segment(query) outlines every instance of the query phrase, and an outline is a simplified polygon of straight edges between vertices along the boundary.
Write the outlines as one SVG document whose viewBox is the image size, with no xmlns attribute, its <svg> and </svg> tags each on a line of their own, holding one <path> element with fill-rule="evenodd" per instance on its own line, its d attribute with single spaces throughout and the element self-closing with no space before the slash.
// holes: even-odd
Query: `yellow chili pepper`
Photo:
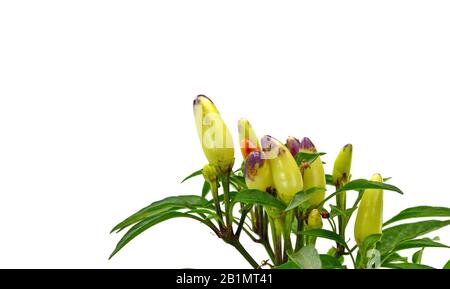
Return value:
<svg viewBox="0 0 450 289">
<path fill-rule="evenodd" d="M 365 238 L 371 235 L 376 234 L 381 234 L 382 230 L 383 212 L 383 189 L 366 189 L 363 194 L 362 198 L 360 202 L 358 210 L 354 229 L 355 239 L 359 247 L 363 244 Z M 371 179 L 371 181 L 379 182 L 383 182 L 383 177 L 379 174 L 374 174 Z"/>
<path fill-rule="evenodd" d="M 286 204 L 289 204 L 295 195 L 297 193 L 303 189 L 303 182 L 299 168 L 294 158 L 289 151 L 287 147 L 273 137 L 265 135 L 262 139 L 261 144 L 270 165 L 272 173 L 273 184 L 278 198 Z"/>
<path fill-rule="evenodd" d="M 323 200 L 325 195 L 326 185 L 326 179 L 323 164 L 319 156 L 311 164 L 301 167 L 303 178 L 303 183 L 305 191 L 311 188 L 323 188 L 323 190 L 313 193 L 308 202 L 311 207 L 315 207 L 319 205 Z M 299 148 L 299 152 L 315 153 L 317 152 L 316 148 L 309 138 L 305 137 L 301 142 Z"/>
<path fill-rule="evenodd" d="M 204 153 L 210 164 L 213 164 L 218 166 L 221 173 L 229 173 L 234 163 L 234 153 L 233 140 L 231 134 L 223 120 L 219 112 L 213 102 L 207 97 L 200 94 L 194 101 L 193 105 L 195 118 L 198 134 Z"/>
</svg>

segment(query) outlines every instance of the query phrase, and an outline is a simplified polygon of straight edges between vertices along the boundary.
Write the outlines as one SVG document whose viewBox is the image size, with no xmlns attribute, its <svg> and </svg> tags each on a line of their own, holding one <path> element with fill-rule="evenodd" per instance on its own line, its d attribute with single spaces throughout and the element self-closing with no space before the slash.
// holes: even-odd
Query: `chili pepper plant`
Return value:
<svg viewBox="0 0 450 289">
<path fill-rule="evenodd" d="M 214 104 L 207 96 L 199 95 L 193 102 L 194 114 L 199 140 L 207 160 L 206 165 L 185 178 L 183 182 L 195 177 L 204 177 L 204 182 L 197 195 L 187 195 L 171 196 L 152 203 L 128 217 L 113 228 L 112 232 L 126 231 L 109 258 L 116 254 L 135 237 L 153 226 L 173 218 L 187 218 L 202 223 L 227 245 L 234 247 L 253 268 L 341 269 L 348 268 L 406 268 L 423 269 L 431 267 L 421 262 L 426 247 L 438 247 L 444 250 L 450 248 L 436 239 L 423 236 L 433 231 L 441 229 L 450 224 L 450 207 L 419 206 L 405 209 L 387 220 L 383 219 L 383 193 L 404 193 L 377 172 L 370 179 L 356 178 L 351 173 L 353 149 L 351 144 L 345 145 L 337 156 L 331 173 L 326 175 L 321 157 L 326 153 L 319 151 L 310 139 L 306 137 L 301 140 L 291 136 L 284 142 L 269 135 L 258 137 L 247 119 L 239 119 L 238 126 L 240 150 L 244 160 L 242 164 L 236 165 L 232 135 Z M 267 260 L 255 260 L 251 254 L 251 248 L 245 248 L 240 241 L 245 235 L 267 251 Z M 315 247 L 318 238 L 327 239 L 330 249 L 320 253 Z M 357 214 L 353 234 L 346 229 L 353 214 Z M 347 203 L 347 194 L 354 194 L 356 201 Z M 405 254 L 405 249 L 415 249 L 411 257 Z M 450 261 L 443 266 L 449 268 Z"/>
</svg>

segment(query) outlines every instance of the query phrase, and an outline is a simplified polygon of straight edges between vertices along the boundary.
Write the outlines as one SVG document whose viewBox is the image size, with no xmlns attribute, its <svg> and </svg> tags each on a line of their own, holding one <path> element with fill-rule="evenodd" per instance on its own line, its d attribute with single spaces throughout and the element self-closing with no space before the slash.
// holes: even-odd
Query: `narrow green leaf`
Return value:
<svg viewBox="0 0 450 289">
<path fill-rule="evenodd" d="M 326 184 L 332 186 L 334 186 L 333 178 L 332 175 L 328 174 L 325 175 L 326 179 Z"/>
<path fill-rule="evenodd" d="M 416 206 L 418 207 L 414 207 L 408 208 L 402 211 L 398 214 L 386 222 L 385 222 L 383 226 L 386 226 L 390 224 L 398 221 L 412 218 L 427 217 L 450 217 L 450 208 L 444 207 L 421 206 Z"/>
<path fill-rule="evenodd" d="M 325 254 L 321 254 L 320 257 L 321 262 L 322 266 L 322 269 L 340 269 L 344 268 L 338 259 L 332 256 Z"/>
<path fill-rule="evenodd" d="M 208 194 L 210 191 L 211 190 L 210 185 L 207 181 L 204 181 L 204 183 L 202 189 L 202 195 L 201 193 L 202 198 L 205 198 Z"/>
<path fill-rule="evenodd" d="M 333 218 L 337 216 L 345 216 L 349 219 L 354 211 L 358 208 L 356 207 L 354 207 L 344 210 L 339 209 L 337 206 L 331 205 L 330 204 L 331 209 L 330 213 L 329 218 Z"/>
<path fill-rule="evenodd" d="M 284 210 L 286 206 L 278 199 L 270 194 L 266 192 L 255 190 L 246 189 L 236 193 L 233 199 L 233 203 L 241 202 L 248 204 L 257 204 L 265 206 L 271 206 L 279 209 Z"/>
<path fill-rule="evenodd" d="M 130 216 L 121 222 L 112 229 L 111 232 L 123 230 L 125 228 L 153 215 L 157 215 L 165 212 L 170 211 L 176 210 L 182 208 L 187 208 L 206 207 L 211 206 L 205 199 L 199 196 L 195 195 L 182 195 L 180 196 L 175 196 L 169 197 L 159 201 L 153 203 Z"/>
<path fill-rule="evenodd" d="M 406 263 L 384 263 L 382 266 L 386 268 L 401 269 L 435 269 L 435 268 L 425 265 L 412 263 L 408 263 L 404 262 Z"/>
<path fill-rule="evenodd" d="M 361 251 L 364 252 L 368 252 L 369 249 L 374 248 L 377 243 L 381 240 L 382 236 L 382 234 L 374 234 L 365 238 L 361 247 Z"/>
<path fill-rule="evenodd" d="M 356 179 L 344 185 L 343 187 L 336 191 L 336 193 L 338 193 L 344 191 L 351 191 L 349 190 L 361 191 L 367 189 L 381 189 L 385 190 L 399 192 L 397 193 L 403 194 L 403 192 L 398 188 L 392 185 L 384 183 L 371 181 L 364 179 Z"/>
<path fill-rule="evenodd" d="M 141 221 L 129 229 L 117 244 L 116 247 L 112 253 L 109 258 L 110 259 L 126 245 L 137 236 L 146 230 L 155 225 L 162 222 L 173 218 L 182 217 L 192 218 L 200 221 L 204 221 L 194 216 L 188 214 L 174 211 L 176 212 L 167 212 L 160 215 L 152 216 Z"/>
<path fill-rule="evenodd" d="M 304 161 L 309 162 L 307 163 L 311 164 L 319 157 L 326 154 L 327 153 L 320 152 L 316 153 L 300 152 L 296 154 L 295 159 L 298 165 L 299 165 Z"/>
<path fill-rule="evenodd" d="M 450 269 L 450 261 L 449 259 L 445 265 L 444 265 L 443 269 Z"/>
<path fill-rule="evenodd" d="M 307 203 L 314 193 L 324 191 L 324 189 L 323 188 L 313 187 L 305 191 L 301 191 L 296 194 L 290 203 L 284 211 L 288 211 L 295 208 Z"/>
<path fill-rule="evenodd" d="M 348 183 L 338 190 L 328 196 L 320 203 L 319 207 L 334 197 L 339 193 L 343 191 L 351 191 L 351 190 L 360 192 L 365 190 L 366 189 L 381 189 L 389 191 L 394 191 L 403 194 L 403 192 L 398 188 L 392 185 L 379 182 L 370 181 L 365 179 L 358 179 Z"/>
<path fill-rule="evenodd" d="M 399 262 L 404 263 L 408 262 L 408 258 L 402 256 L 397 253 L 392 253 L 383 261 L 386 263 L 390 263 Z"/>
<path fill-rule="evenodd" d="M 230 177 L 230 181 L 239 186 L 242 188 L 246 189 L 247 187 L 246 183 L 245 182 L 245 178 L 242 176 L 235 175 L 231 175 Z"/>
<path fill-rule="evenodd" d="M 300 268 L 295 262 L 291 261 L 288 261 L 278 266 L 274 267 L 274 269 L 300 269 Z"/>
<path fill-rule="evenodd" d="M 382 256 L 383 256 L 392 251 L 401 243 L 405 241 L 413 239 L 417 237 L 428 233 L 446 226 L 450 224 L 450 220 L 444 221 L 432 220 L 419 222 L 403 224 L 388 228 L 383 230 L 383 235 L 380 242 L 378 247 Z"/>
<path fill-rule="evenodd" d="M 326 184 L 332 186 L 334 186 L 333 179 L 332 175 L 328 174 L 325 175 L 326 179 Z M 383 182 L 386 182 L 390 180 L 391 179 L 393 178 L 390 177 L 386 177 L 388 178 L 383 178 Z"/>
<path fill-rule="evenodd" d="M 310 236 L 328 239 L 331 240 L 332 240 L 342 245 L 346 246 L 346 243 L 344 239 L 339 235 L 331 231 L 323 229 L 310 229 L 312 230 L 307 230 L 300 232 L 299 233 L 306 236 Z"/>
<path fill-rule="evenodd" d="M 422 249 L 414 253 L 412 257 L 412 262 L 416 264 L 421 264 L 422 260 L 423 252 L 424 252 L 424 248 L 422 248 Z"/>
<path fill-rule="evenodd" d="M 197 176 L 202 175 L 202 169 L 198 170 L 194 172 L 188 176 L 184 178 L 181 182 L 182 183 L 183 183 L 187 180 Z"/>
<path fill-rule="evenodd" d="M 444 244 L 437 242 L 434 241 L 428 238 L 422 238 L 424 239 L 419 239 L 407 240 L 400 243 L 395 247 L 394 251 L 398 251 L 406 249 L 416 248 L 435 247 L 450 248 L 450 247 Z"/>
<path fill-rule="evenodd" d="M 304 269 L 320 269 L 322 268 L 321 259 L 317 251 L 313 245 L 307 245 L 299 250 L 299 251 L 294 253 L 288 254 L 290 259 L 299 266 Z"/>
</svg>

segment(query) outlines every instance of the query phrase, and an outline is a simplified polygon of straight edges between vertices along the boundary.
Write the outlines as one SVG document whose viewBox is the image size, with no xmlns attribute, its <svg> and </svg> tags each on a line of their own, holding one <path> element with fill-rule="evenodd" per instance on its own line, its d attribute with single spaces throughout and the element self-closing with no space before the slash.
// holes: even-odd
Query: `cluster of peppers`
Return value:
<svg viewBox="0 0 450 289">
<path fill-rule="evenodd" d="M 241 119 L 238 124 L 240 148 L 244 161 L 240 171 L 245 180 L 245 185 L 248 189 L 266 192 L 280 200 L 287 207 L 299 192 L 310 192 L 306 205 L 286 211 L 269 205 L 241 205 L 241 218 L 237 225 L 237 229 L 233 228 L 234 220 L 232 198 L 230 194 L 230 175 L 234 175 L 233 168 L 235 159 L 233 141 L 231 134 L 215 105 L 208 97 L 201 95 L 194 100 L 194 112 L 199 138 L 208 163 L 202 170 L 203 174 L 211 189 L 219 228 L 216 234 L 226 242 L 236 247 L 255 269 L 258 265 L 244 249 L 238 240 L 247 214 L 251 220 L 252 230 L 259 237 L 258 242 L 262 244 L 276 267 L 288 260 L 288 255 L 308 245 L 315 245 L 316 238 L 299 234 L 302 230 L 319 229 L 323 227 L 322 218 L 327 218 L 328 213 L 323 209 L 327 182 L 322 160 L 311 140 L 305 137 L 301 141 L 291 136 L 283 143 L 271 136 L 265 135 L 260 140 L 247 119 Z M 380 234 L 382 230 L 383 189 L 366 189 L 363 195 L 358 210 L 354 230 L 355 240 L 360 247 L 367 236 Z M 352 145 L 348 144 L 342 148 L 335 161 L 332 176 L 332 181 L 336 189 L 340 189 L 351 180 Z M 338 234 L 345 238 L 345 230 L 349 219 L 344 215 L 338 215 Z M 342 211 L 346 210 L 346 192 L 343 191 L 336 195 L 336 207 Z M 335 254 L 339 257 L 346 253 L 343 245 L 337 244 Z M 309 154 L 317 154 L 311 162 L 300 157 Z M 375 174 L 370 181 L 383 182 L 382 176 Z M 297 237 L 294 244 L 291 239 L 294 225 Z M 219 186 L 223 188 L 223 195 L 219 195 Z"/>
</svg>

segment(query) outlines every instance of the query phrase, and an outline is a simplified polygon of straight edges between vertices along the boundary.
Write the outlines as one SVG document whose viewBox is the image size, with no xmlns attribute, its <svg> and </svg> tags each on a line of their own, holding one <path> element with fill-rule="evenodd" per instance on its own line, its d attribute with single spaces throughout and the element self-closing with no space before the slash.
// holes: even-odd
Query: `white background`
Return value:
<svg viewBox="0 0 450 289">
<path fill-rule="evenodd" d="M 406 195 L 385 192 L 385 219 L 409 206 L 424 205 L 450 206 L 450 192 L 448 188 L 450 155 L 448 99 L 450 95 L 450 3 L 444 1 L 172 1 L 147 1 L 1 1 L 0 9 L 0 266 L 10 268 L 111 268 L 115 267 L 182 268 L 249 268 L 244 259 L 232 248 L 225 245 L 204 227 L 191 220 L 176 219 L 155 227 L 138 237 L 110 261 L 106 259 L 121 236 L 108 234 L 113 225 L 147 204 L 170 195 L 200 193 L 201 178 L 181 185 L 181 178 L 205 164 L 193 121 L 192 100 L 201 93 L 212 97 L 237 139 L 237 119 L 247 117 L 259 134 L 270 134 L 278 138 L 309 136 L 320 150 L 329 153 L 323 158 L 328 172 L 339 149 L 350 141 L 354 146 L 353 176 L 368 178 L 376 171 L 392 178 L 392 183 L 403 189 Z M 441 268 L 450 257 L 449 250 L 426 249 L 424 262 Z M 250 250 L 260 262 L 264 257 L 262 249 L 252 244 Z M 439 231 L 442 242 L 450 244 L 450 230 Z M 325 251 L 331 243 L 320 241 L 320 249 Z"/>
</svg>

